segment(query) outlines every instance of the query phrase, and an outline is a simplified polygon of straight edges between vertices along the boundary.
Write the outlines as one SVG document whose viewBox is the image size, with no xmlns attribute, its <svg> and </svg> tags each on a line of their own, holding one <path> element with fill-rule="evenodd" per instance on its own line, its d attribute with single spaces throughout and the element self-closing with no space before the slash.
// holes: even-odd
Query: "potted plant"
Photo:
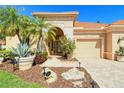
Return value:
<svg viewBox="0 0 124 93">
<path fill-rule="evenodd" d="M 74 49 L 76 48 L 75 44 L 72 40 L 65 37 L 61 37 L 63 38 L 60 38 L 60 48 L 63 53 L 63 55 L 67 60 L 68 58 L 68 60 L 72 58 Z"/>
<path fill-rule="evenodd" d="M 22 43 L 18 44 L 16 48 L 12 48 L 12 52 L 15 57 L 16 61 L 17 60 L 19 68 L 19 70 L 26 70 L 32 67 L 32 66 L 34 59 L 35 56 L 33 55 L 31 55 L 31 51 L 30 48 L 26 43 L 22 44 L 20 44 Z"/>
<path fill-rule="evenodd" d="M 124 47 L 120 47 L 119 50 L 120 51 L 116 51 L 117 59 L 117 61 L 122 62 L 124 62 Z"/>
</svg>

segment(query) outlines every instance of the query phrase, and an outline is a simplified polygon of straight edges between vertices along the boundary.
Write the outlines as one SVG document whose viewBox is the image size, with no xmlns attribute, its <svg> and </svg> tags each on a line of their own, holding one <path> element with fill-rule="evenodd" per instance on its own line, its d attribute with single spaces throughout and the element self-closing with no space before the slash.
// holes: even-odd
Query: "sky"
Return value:
<svg viewBox="0 0 124 93">
<path fill-rule="evenodd" d="M 20 12 L 22 13 L 22 14 L 31 16 L 32 14 L 32 12 L 68 12 L 75 11 L 79 12 L 79 14 L 77 18 L 77 21 L 82 22 L 95 22 L 99 21 L 103 23 L 109 23 L 109 24 L 118 20 L 124 20 L 124 5 L 120 6 L 121 5 L 107 5 L 109 6 L 105 5 L 22 5 L 20 6 L 14 6 L 17 8 L 22 8 L 25 10 Z"/>
</svg>

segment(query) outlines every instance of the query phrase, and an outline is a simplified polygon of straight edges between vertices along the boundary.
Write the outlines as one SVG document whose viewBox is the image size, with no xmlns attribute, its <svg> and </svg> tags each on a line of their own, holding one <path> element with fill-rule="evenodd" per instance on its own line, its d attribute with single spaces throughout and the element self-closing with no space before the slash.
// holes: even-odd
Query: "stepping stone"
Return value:
<svg viewBox="0 0 124 93">
<path fill-rule="evenodd" d="M 80 71 L 76 68 L 73 68 L 69 70 L 68 71 L 61 74 L 62 77 L 67 80 L 77 80 L 82 79 L 83 81 L 84 77 L 84 72 Z"/>
<path fill-rule="evenodd" d="M 73 87 L 77 88 L 78 86 L 79 88 L 83 87 L 82 83 L 84 82 L 82 81 L 74 81 L 73 83 L 72 81 Z"/>
</svg>

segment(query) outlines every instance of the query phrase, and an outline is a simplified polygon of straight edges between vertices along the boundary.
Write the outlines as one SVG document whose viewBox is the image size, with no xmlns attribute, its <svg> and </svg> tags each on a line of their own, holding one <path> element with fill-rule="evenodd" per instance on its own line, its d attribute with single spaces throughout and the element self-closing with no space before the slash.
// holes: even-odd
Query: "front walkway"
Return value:
<svg viewBox="0 0 124 93">
<path fill-rule="evenodd" d="M 112 61 L 111 60 L 99 59 L 92 59 L 84 58 L 80 58 L 79 61 L 81 62 L 81 66 L 83 67 L 89 72 L 93 79 L 94 80 L 97 82 L 100 87 L 105 88 L 103 87 L 108 88 L 119 88 L 123 87 L 124 89 L 124 63 Z M 45 66 L 46 67 L 78 67 L 79 63 L 78 65 L 78 62 L 63 62 L 55 58 L 48 60 L 40 66 L 43 67 Z"/>
</svg>

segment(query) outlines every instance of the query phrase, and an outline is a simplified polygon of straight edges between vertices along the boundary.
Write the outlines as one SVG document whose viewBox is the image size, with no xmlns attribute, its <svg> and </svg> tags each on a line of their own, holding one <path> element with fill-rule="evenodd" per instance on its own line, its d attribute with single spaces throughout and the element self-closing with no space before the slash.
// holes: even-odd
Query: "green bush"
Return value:
<svg viewBox="0 0 124 93">
<path fill-rule="evenodd" d="M 74 42 L 71 40 L 65 37 L 62 37 L 60 40 L 60 47 L 64 55 L 64 56 L 68 54 L 71 54 L 76 47 Z"/>
<path fill-rule="evenodd" d="M 12 52 L 9 50 L 0 50 L 0 57 L 7 58 L 13 58 Z"/>
<path fill-rule="evenodd" d="M 117 50 L 116 53 L 116 54 L 120 56 L 124 56 L 124 47 L 120 47 L 118 52 Z"/>
<path fill-rule="evenodd" d="M 47 60 L 48 56 L 48 53 L 46 52 L 42 52 L 42 54 Z"/>
</svg>

